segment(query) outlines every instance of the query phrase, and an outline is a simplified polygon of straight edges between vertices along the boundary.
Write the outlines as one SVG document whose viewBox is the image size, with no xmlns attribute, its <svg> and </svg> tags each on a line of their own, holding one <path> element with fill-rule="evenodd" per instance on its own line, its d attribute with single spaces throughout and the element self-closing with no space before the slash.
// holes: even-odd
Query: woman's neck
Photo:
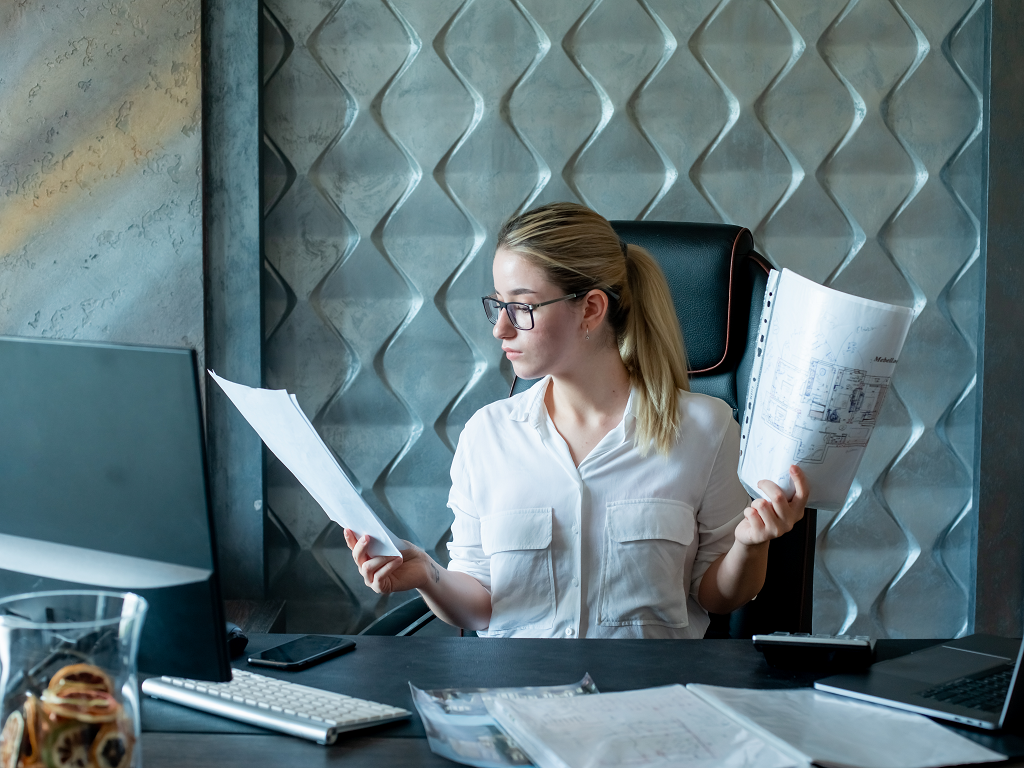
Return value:
<svg viewBox="0 0 1024 768">
<path fill-rule="evenodd" d="M 564 374 L 553 376 L 545 396 L 545 405 L 555 427 L 566 442 L 577 466 L 586 457 L 597 443 L 622 420 L 630 391 L 629 375 L 616 348 L 610 346 L 607 350 L 589 356 L 585 362 Z"/>
</svg>

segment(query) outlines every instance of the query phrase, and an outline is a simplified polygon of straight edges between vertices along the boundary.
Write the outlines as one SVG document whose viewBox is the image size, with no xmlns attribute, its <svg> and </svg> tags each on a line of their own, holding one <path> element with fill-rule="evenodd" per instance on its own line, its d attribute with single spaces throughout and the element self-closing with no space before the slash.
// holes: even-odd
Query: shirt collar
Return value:
<svg viewBox="0 0 1024 768">
<path fill-rule="evenodd" d="M 546 392 L 550 382 L 550 374 L 542 379 L 528 390 L 510 412 L 509 416 L 512 420 L 529 423 L 535 427 L 539 427 L 546 419 L 545 403 L 544 403 Z M 636 399 L 636 388 L 632 386 L 623 415 L 622 425 L 625 429 L 625 436 L 631 437 L 636 419 L 634 410 Z"/>
<path fill-rule="evenodd" d="M 527 422 L 536 427 L 542 422 L 544 413 L 544 397 L 550 382 L 550 376 L 546 376 L 519 397 L 518 401 L 509 413 L 509 418 L 516 421 Z"/>
</svg>

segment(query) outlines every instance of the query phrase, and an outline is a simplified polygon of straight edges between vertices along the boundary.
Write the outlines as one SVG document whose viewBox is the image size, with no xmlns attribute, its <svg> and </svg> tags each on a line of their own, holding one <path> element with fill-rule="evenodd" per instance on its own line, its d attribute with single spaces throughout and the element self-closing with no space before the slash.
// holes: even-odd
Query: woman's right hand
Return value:
<svg viewBox="0 0 1024 768">
<path fill-rule="evenodd" d="M 398 556 L 370 556 L 367 551 L 372 540 L 368 534 L 358 538 L 351 529 L 344 529 L 344 536 L 366 585 L 380 594 L 418 589 L 432 611 L 443 621 L 453 626 L 474 630 L 487 629 L 491 613 L 491 596 L 489 590 L 473 577 L 465 573 L 443 569 L 422 549 L 405 540 Z"/>
<path fill-rule="evenodd" d="M 372 538 L 367 534 L 360 538 L 352 530 L 345 528 L 344 533 L 345 540 L 352 553 L 353 559 L 364 579 L 365 584 L 379 594 L 384 594 L 412 589 L 421 588 L 431 581 L 436 583 L 440 578 L 439 566 L 422 550 L 406 540 L 402 542 L 404 546 L 400 556 L 369 556 L 367 550 Z"/>
</svg>

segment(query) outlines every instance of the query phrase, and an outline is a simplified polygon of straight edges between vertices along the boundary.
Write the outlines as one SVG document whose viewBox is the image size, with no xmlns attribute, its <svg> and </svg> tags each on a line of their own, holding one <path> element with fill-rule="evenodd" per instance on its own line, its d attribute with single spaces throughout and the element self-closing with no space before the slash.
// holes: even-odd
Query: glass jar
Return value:
<svg viewBox="0 0 1024 768">
<path fill-rule="evenodd" d="M 140 742 L 141 726 L 136 661 L 140 633 L 147 608 L 146 600 L 132 593 L 81 590 L 23 594 L 0 599 L 0 722 L 4 723 L 0 743 L 0 768 L 139 768 L 142 764 Z"/>
</svg>

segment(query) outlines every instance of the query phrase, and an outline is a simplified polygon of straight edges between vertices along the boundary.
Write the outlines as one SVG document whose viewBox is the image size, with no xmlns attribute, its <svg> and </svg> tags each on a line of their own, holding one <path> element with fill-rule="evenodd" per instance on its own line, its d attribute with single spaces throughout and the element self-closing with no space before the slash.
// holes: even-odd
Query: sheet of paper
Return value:
<svg viewBox="0 0 1024 768">
<path fill-rule="evenodd" d="M 299 406 L 297 400 L 285 390 L 269 390 L 249 387 L 225 380 L 211 370 L 210 374 L 273 453 L 295 476 L 332 520 L 360 535 L 369 534 L 373 539 L 369 551 L 371 556 L 399 554 L 401 543 L 379 519 L 362 498 Z"/>
<path fill-rule="evenodd" d="M 771 271 L 761 324 L 768 329 L 758 342 L 758 357 L 752 370 L 748 398 L 741 423 L 739 478 L 752 496 L 761 495 L 756 484 L 763 479 L 773 480 L 789 494 L 794 491 L 788 469 L 795 463 L 807 474 L 812 492 L 808 507 L 839 510 L 846 498 L 886 397 L 913 315 L 912 310 L 844 294 L 819 285 L 788 270 Z"/>
<path fill-rule="evenodd" d="M 922 768 L 1001 761 L 1006 757 L 963 738 L 923 716 L 806 688 L 791 690 L 754 690 L 690 684 L 688 689 L 734 718 L 751 730 L 770 739 L 777 739 L 797 750 L 818 765 L 839 768 Z"/>
<path fill-rule="evenodd" d="M 556 699 L 508 700 L 487 701 L 487 706 L 499 724 L 541 768 L 596 768 L 600 766 L 687 766 L 691 768 L 782 768 L 801 764 L 726 717 L 680 685 L 657 688 Z"/>
</svg>

